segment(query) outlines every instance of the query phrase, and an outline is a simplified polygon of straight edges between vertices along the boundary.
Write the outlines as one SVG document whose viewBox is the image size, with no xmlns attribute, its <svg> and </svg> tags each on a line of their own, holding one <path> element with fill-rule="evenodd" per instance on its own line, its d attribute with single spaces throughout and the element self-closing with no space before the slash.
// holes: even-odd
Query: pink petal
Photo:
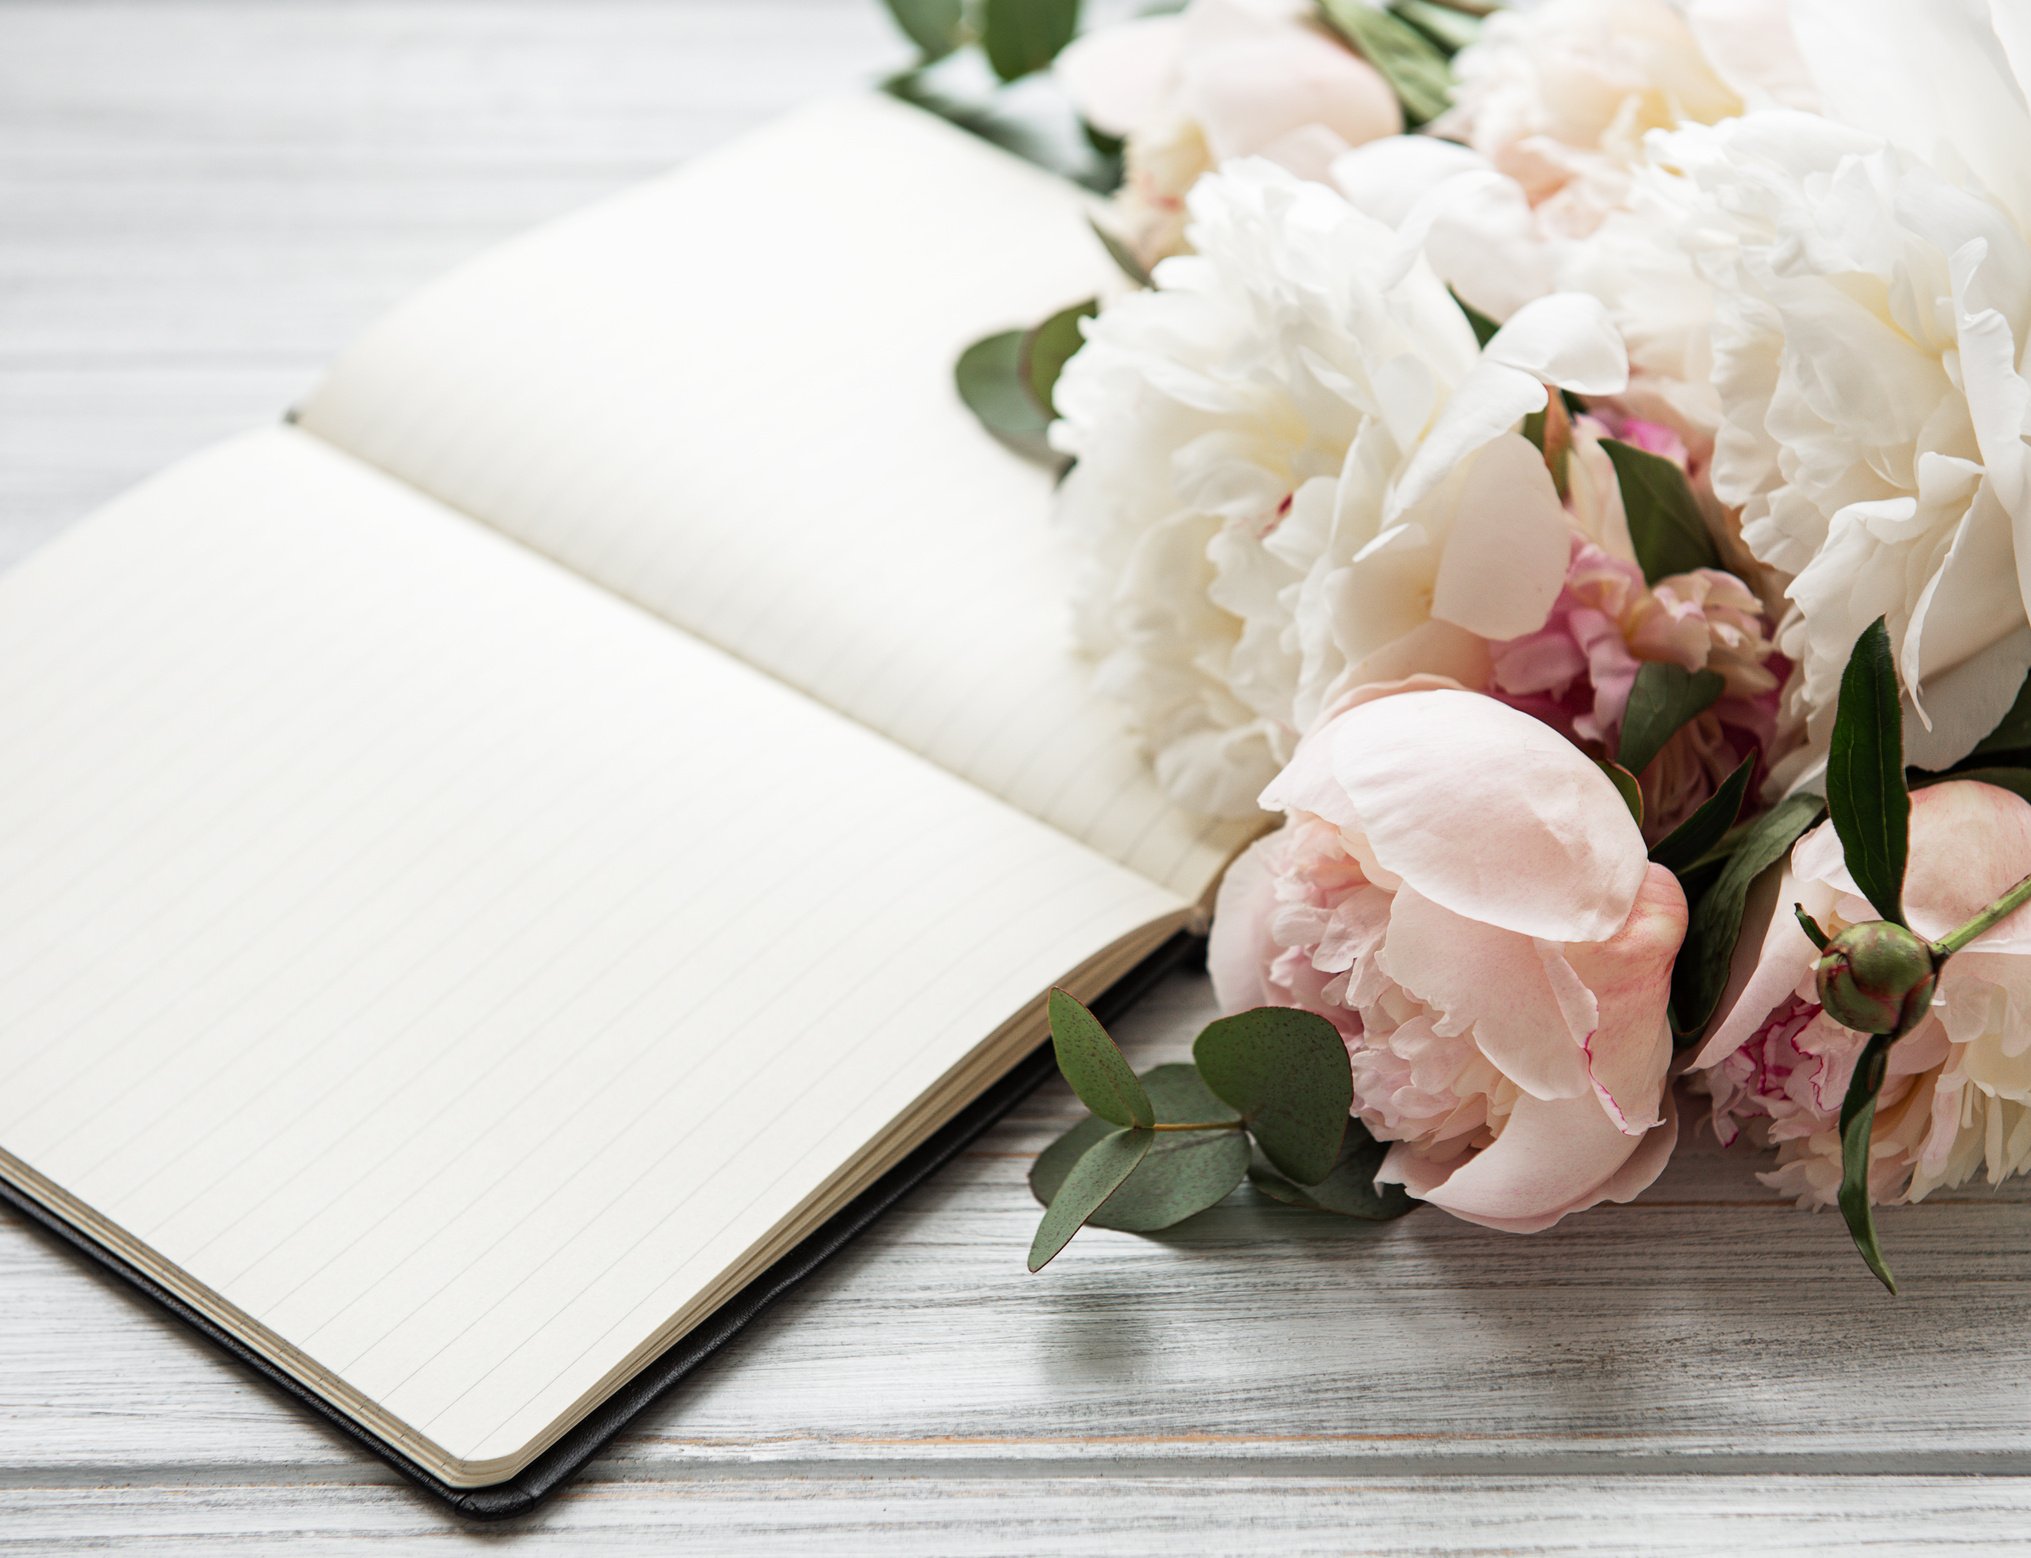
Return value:
<svg viewBox="0 0 2031 1558">
<path fill-rule="evenodd" d="M 1550 1227 L 1565 1216 L 1605 1200 L 1628 1201 L 1655 1180 L 1676 1141 L 1676 1116 L 1667 1106 L 1665 1123 L 1638 1138 L 1619 1132 L 1593 1097 L 1548 1101 L 1522 1096 L 1493 1144 L 1461 1163 L 1439 1181 L 1405 1143 L 1391 1148 L 1377 1181 L 1428 1186 L 1411 1192 L 1465 1220 L 1504 1231 L 1526 1233 Z"/>
<path fill-rule="evenodd" d="M 1625 1134 L 1640 1134 L 1658 1125 L 1673 1051 L 1667 1014 L 1673 962 L 1685 936 L 1688 914 L 1684 894 L 1670 869 L 1652 864 L 1627 923 L 1607 942 L 1571 945 L 1566 950 L 1567 961 L 1598 1002 L 1598 1022 L 1586 1045 L 1589 1074 L 1603 1105 Z"/>
<path fill-rule="evenodd" d="M 1643 836 L 1611 783 L 1580 751 L 1544 724 L 1481 694 L 1435 690 L 1385 697 L 1342 714 L 1307 743 L 1318 745 L 1378 864 L 1428 899 L 1469 920 L 1556 942 L 1605 941 L 1626 922 L 1648 870 Z M 1298 767 L 1297 762 L 1264 793 L 1268 805 Z"/>
<path fill-rule="evenodd" d="M 1261 793 L 1258 803 L 1265 811 L 1308 812 L 1349 833 L 1360 831 L 1361 819 L 1353 802 L 1333 772 L 1327 728 L 1299 742 L 1291 760 Z"/>
<path fill-rule="evenodd" d="M 1443 1035 L 1471 1031 L 1474 1042 L 1489 1061 L 1527 1092 L 1541 1098 L 1575 1098 L 1591 1092 L 1584 1043 L 1596 1022 L 1595 1002 L 1586 990 L 1555 983 L 1538 944 L 1528 937 L 1462 918 L 1405 887 L 1396 893 L 1380 958 L 1383 971 L 1434 1010 L 1436 1031 Z"/>
<path fill-rule="evenodd" d="M 1214 50 L 1197 50 L 1184 67 L 1185 111 L 1199 122 L 1216 161 L 1266 153 L 1279 142 L 1308 127 L 1324 128 L 1339 143 L 1332 154 L 1401 131 L 1402 113 L 1394 93 L 1373 66 L 1319 32 L 1301 24 L 1270 28 L 1255 37 Z M 1319 160 L 1317 171 L 1322 178 L 1331 162 L 1331 154 Z"/>
<path fill-rule="evenodd" d="M 1914 929 L 1933 939 L 1951 932 L 2031 872 L 2031 803 L 2012 792 L 1977 782 L 1952 780 L 1913 792 L 1910 828 L 1910 854 L 1904 885 L 1905 906 Z M 2031 951 L 2031 910 L 2019 910 L 1971 945 L 1986 951 Z"/>
<path fill-rule="evenodd" d="M 1754 883 L 1747 898 L 1729 978 L 1716 1009 L 1719 1017 L 1689 1064 L 1692 1070 L 1713 1067 L 1740 1048 L 1809 977 L 1818 953 L 1798 923 L 1793 906 L 1799 902 L 1822 923 L 1834 903 L 1835 891 L 1825 884 L 1796 874 L 1805 843 L 1801 840 L 1790 867 L 1769 869 Z"/>
<path fill-rule="evenodd" d="M 1256 841 L 1227 868 L 1216 897 L 1214 918 L 1207 950 L 1207 964 L 1217 1001 L 1223 1011 L 1233 1012 L 1279 1003 L 1263 976 L 1276 951 L 1267 933 L 1276 902 L 1275 863 L 1282 835 L 1274 834 Z"/>
<path fill-rule="evenodd" d="M 1053 70 L 1082 118 L 1106 135 L 1123 136 L 1164 116 L 1179 88 L 1179 57 L 1182 27 L 1177 16 L 1140 18 L 1096 29 L 1075 40 L 1058 55 Z"/>
</svg>

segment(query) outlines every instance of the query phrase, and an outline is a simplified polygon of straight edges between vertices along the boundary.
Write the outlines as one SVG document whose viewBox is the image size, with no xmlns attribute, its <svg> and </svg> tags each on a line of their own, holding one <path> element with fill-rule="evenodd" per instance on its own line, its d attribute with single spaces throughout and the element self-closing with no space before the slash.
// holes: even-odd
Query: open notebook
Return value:
<svg viewBox="0 0 2031 1558">
<path fill-rule="evenodd" d="M 1242 834 L 1171 810 L 1070 652 L 1045 476 L 979 433 L 951 392 L 950 363 L 966 341 L 1091 294 L 1107 268 L 1076 191 L 911 109 L 873 98 L 828 104 L 475 262 L 403 307 L 345 355 L 291 421 L 199 455 L 116 501 L 0 581 L 0 1177 L 441 1485 L 473 1489 L 511 1479 L 1035 1048 L 1050 984 L 1092 998 L 1193 918 Z"/>
</svg>

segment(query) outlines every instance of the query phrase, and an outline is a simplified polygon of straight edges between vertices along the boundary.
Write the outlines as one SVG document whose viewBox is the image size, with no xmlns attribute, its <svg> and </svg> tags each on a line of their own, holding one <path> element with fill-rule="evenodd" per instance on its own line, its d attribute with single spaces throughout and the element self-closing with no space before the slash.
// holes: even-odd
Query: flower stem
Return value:
<svg viewBox="0 0 2031 1558">
<path fill-rule="evenodd" d="M 2027 876 L 1964 924 L 1941 939 L 1937 945 L 1941 956 L 1949 956 L 1959 951 L 2020 907 L 2031 901 L 2031 874 Z"/>
<path fill-rule="evenodd" d="M 1180 1123 L 1168 1122 L 1158 1122 L 1150 1128 L 1156 1131 L 1182 1131 L 1224 1129 L 1242 1129 L 1244 1122 L 1238 1119 L 1227 1121 L 1193 1122 Z"/>
</svg>

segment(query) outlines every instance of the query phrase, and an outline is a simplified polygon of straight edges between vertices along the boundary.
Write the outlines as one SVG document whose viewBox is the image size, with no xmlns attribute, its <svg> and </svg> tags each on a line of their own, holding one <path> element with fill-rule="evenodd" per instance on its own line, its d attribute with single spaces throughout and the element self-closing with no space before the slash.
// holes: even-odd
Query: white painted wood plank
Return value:
<svg viewBox="0 0 2031 1558">
<path fill-rule="evenodd" d="M 187 1554 L 286 1545 L 293 1558 L 377 1548 L 411 1554 L 500 1548 L 505 1540 L 517 1554 L 697 1551 L 727 1558 L 792 1551 L 940 1555 L 1032 1554 L 1060 1558 L 1168 1551 L 1298 1558 L 1311 1554 L 1561 1554 L 1758 1555 L 1845 1558 L 1860 1550 L 1904 1554 L 2021 1551 L 2031 1494 L 2019 1479 L 1890 1477 L 1870 1484 L 1866 1495 L 1847 1477 L 1397 1478 L 1353 1482 L 1329 1475 L 1138 1476 L 1128 1481 L 1102 1462 L 1080 1473 L 1027 1477 L 900 1473 L 862 1478 L 823 1468 L 624 1481 L 595 1475 L 532 1519 L 489 1532 L 457 1528 L 397 1489 L 306 1480 L 214 1480 L 177 1485 L 0 1486 L 0 1553 L 82 1550 L 115 1531 L 120 1552 Z"/>
<path fill-rule="evenodd" d="M 531 225 L 649 176 L 819 93 L 850 88 L 906 61 L 907 51 L 873 0 L 595 0 L 575 4 L 345 3 L 40 3 L 0 4 L 0 566 L 166 462 L 240 428 L 272 420 L 347 340 L 404 294 L 461 259 Z"/>
</svg>

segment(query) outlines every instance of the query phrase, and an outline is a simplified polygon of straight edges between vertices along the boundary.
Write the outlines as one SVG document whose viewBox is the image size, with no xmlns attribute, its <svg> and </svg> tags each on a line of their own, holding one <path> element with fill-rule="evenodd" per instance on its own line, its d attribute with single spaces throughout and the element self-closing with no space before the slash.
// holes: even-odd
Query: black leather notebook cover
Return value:
<svg viewBox="0 0 2031 1558">
<path fill-rule="evenodd" d="M 2 1180 L 0 1198 L 66 1245 L 160 1304 L 233 1357 L 463 1516 L 486 1522 L 527 1514 L 562 1487 L 635 1418 L 769 1306 L 879 1217 L 881 1213 L 964 1148 L 1056 1070 L 1050 1044 L 1043 1044 L 888 1173 L 715 1313 L 654 1359 L 540 1457 L 510 1480 L 478 1488 L 452 1487 L 316 1395 L 140 1271 Z M 1104 1022 L 1113 1020 L 1168 972 L 1203 954 L 1203 939 L 1180 934 L 1160 948 L 1092 1005 Z M 1020 1281 L 1021 1250 L 1012 1250 L 1010 1269 Z"/>
</svg>

